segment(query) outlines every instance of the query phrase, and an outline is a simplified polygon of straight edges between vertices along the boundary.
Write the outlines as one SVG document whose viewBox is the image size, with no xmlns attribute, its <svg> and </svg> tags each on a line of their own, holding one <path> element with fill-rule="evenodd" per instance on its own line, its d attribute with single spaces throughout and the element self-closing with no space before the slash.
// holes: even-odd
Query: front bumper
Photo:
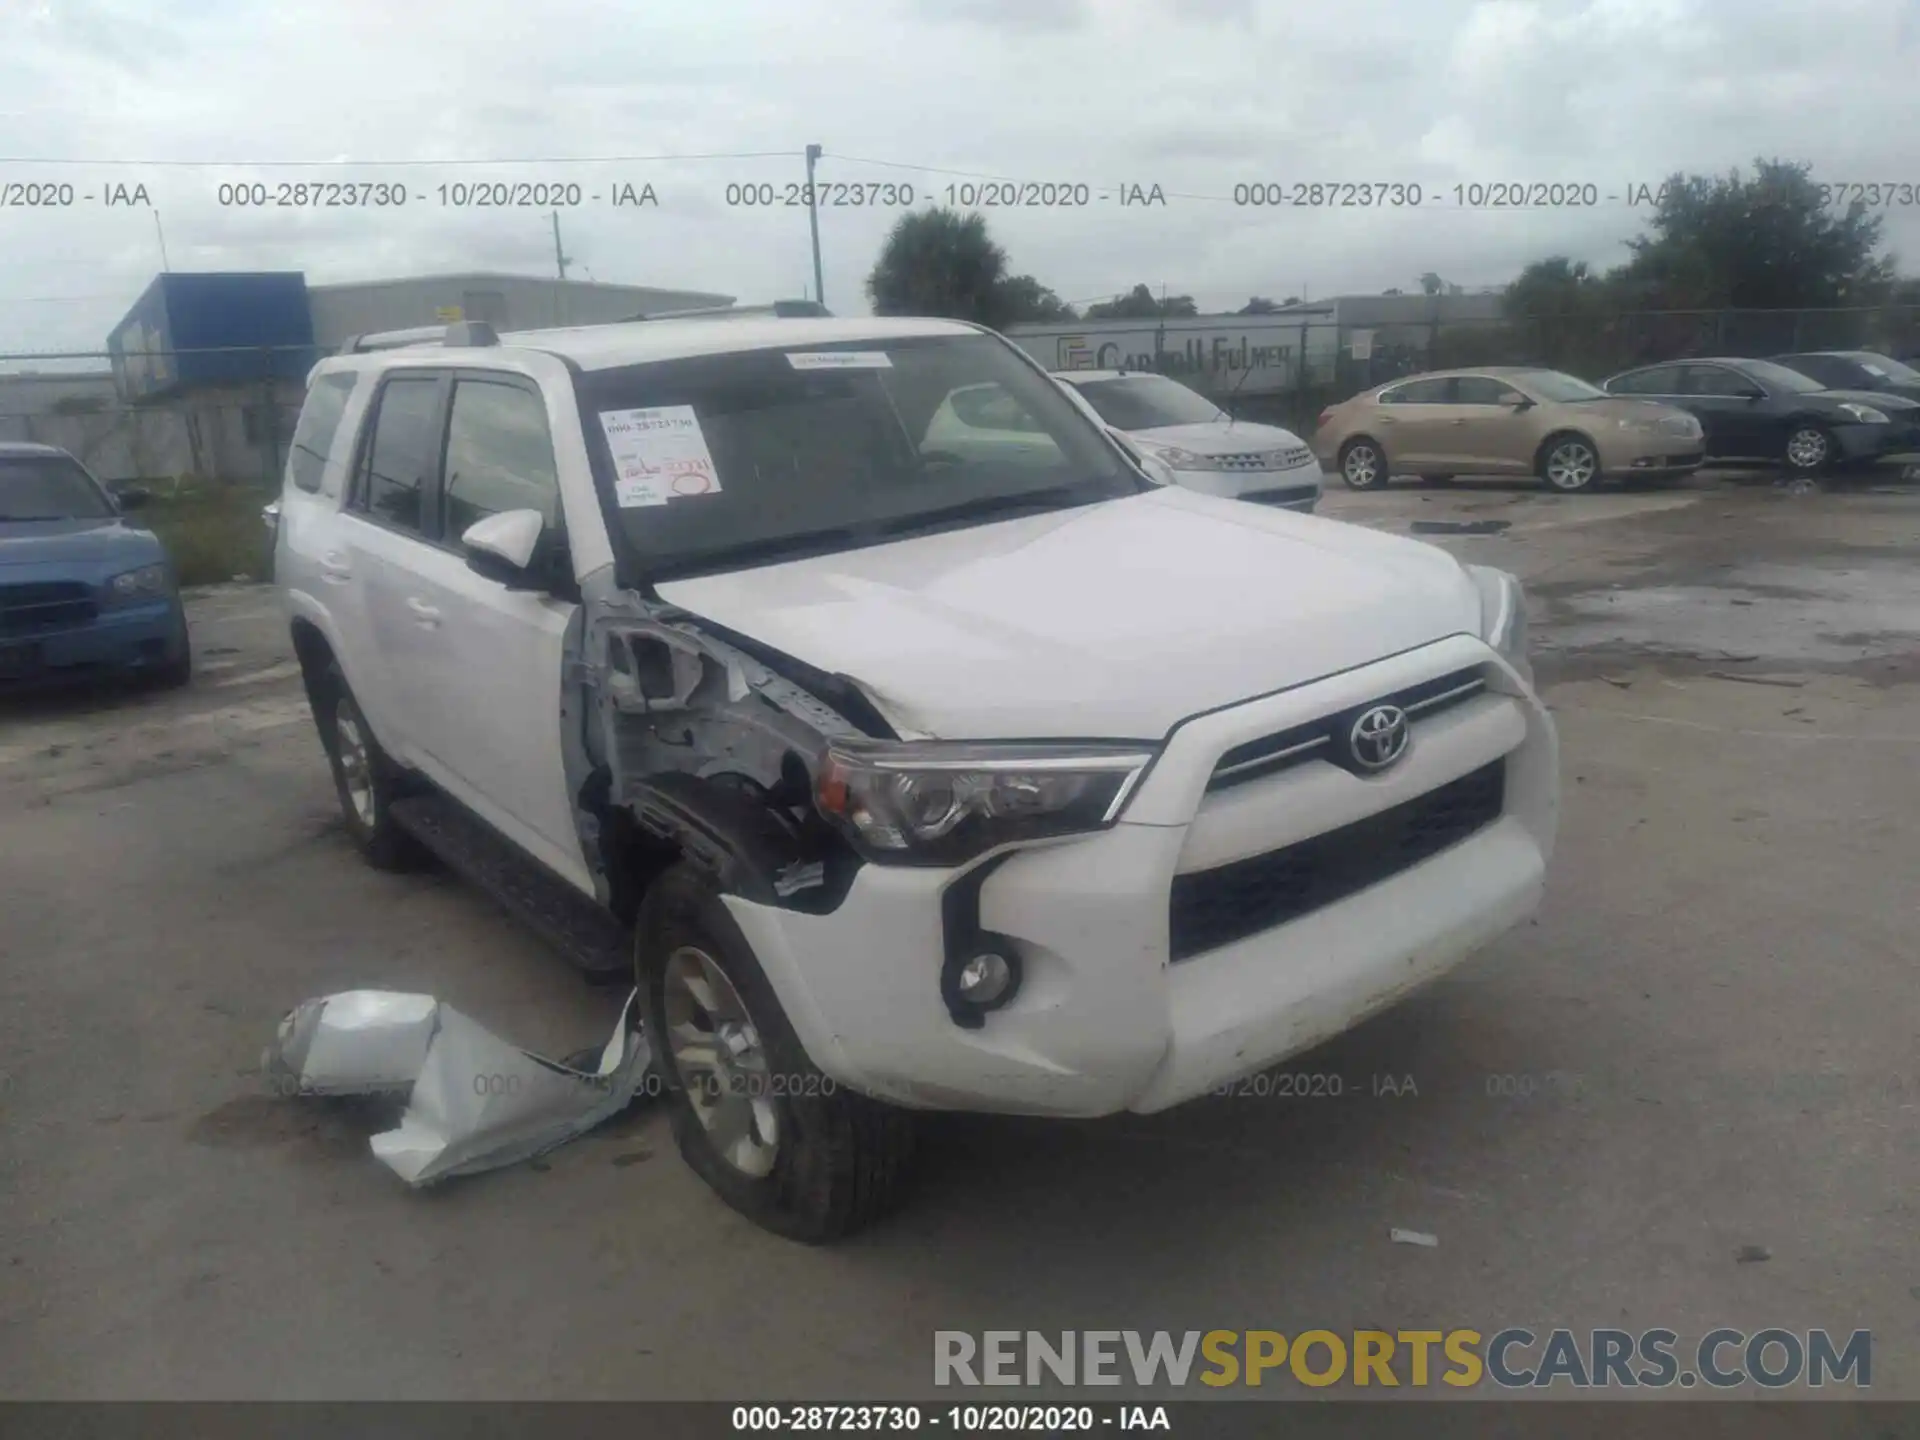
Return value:
<svg viewBox="0 0 1920 1440">
<path fill-rule="evenodd" d="M 1895 455 L 1920 453 L 1920 424 L 1896 423 L 1882 424 L 1853 424 L 1834 427 L 1832 433 L 1838 457 L 1845 460 L 1873 460 Z"/>
<path fill-rule="evenodd" d="M 945 942 L 941 900 L 960 872 L 867 865 L 834 914 L 808 915 L 726 898 L 814 1063 L 839 1082 L 909 1107 L 1071 1116 L 1158 1111 L 1269 1067 L 1336 1034 L 1438 976 L 1524 919 L 1538 905 L 1557 821 L 1557 744 L 1550 718 L 1513 672 L 1479 641 L 1464 636 L 1195 720 L 1180 726 L 1111 831 L 1014 853 L 979 886 L 978 924 L 1015 945 L 1025 974 L 1018 995 L 976 1030 L 954 1024 L 938 992 Z M 1497 817 L 1430 857 L 1269 929 L 1174 960 L 1169 917 L 1174 879 L 1286 848 L 1382 813 L 1491 765 L 1504 767 L 1504 799 Z M 1207 782 L 1225 751 L 1467 666 L 1482 666 L 1490 691 L 1417 723 L 1407 757 L 1386 773 L 1365 780 L 1318 759 L 1211 794 Z"/>
<path fill-rule="evenodd" d="M 1322 470 L 1316 461 L 1284 470 L 1174 471 L 1175 482 L 1183 488 L 1224 498 L 1247 500 L 1280 508 L 1310 511 L 1319 503 L 1322 491 Z"/>
<path fill-rule="evenodd" d="M 91 621 L 59 629 L 0 631 L 0 689 L 14 689 L 74 680 L 97 674 L 159 670 L 179 660 L 188 642 L 184 613 L 177 597 L 100 610 Z"/>
</svg>

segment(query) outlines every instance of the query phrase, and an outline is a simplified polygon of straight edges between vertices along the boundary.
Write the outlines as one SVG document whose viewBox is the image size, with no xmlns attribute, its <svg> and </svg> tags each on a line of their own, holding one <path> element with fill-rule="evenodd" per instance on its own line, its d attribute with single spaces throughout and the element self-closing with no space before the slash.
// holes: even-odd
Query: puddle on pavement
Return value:
<svg viewBox="0 0 1920 1440">
<path fill-rule="evenodd" d="M 1623 647 L 1670 654 L 1734 654 L 1774 660 L 1842 663 L 1876 655 L 1911 651 L 1920 641 L 1920 571 L 1906 565 L 1878 563 L 1831 570 L 1807 566 L 1757 563 L 1725 571 L 1710 585 L 1607 589 L 1562 596 L 1554 602 L 1555 622 L 1547 629 L 1551 647 L 1562 651 Z"/>
</svg>

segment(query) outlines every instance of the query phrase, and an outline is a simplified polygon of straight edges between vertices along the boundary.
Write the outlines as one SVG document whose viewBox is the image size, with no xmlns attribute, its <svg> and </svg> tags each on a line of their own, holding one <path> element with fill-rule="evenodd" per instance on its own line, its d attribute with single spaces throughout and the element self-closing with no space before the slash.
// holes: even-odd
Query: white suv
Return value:
<svg viewBox="0 0 1920 1440">
<path fill-rule="evenodd" d="M 1400 998 L 1523 920 L 1537 905 L 1557 821 L 1556 737 L 1530 686 L 1518 582 L 1414 541 L 1157 484 L 1043 370 L 991 331 L 942 320 L 707 317 L 512 334 L 456 325 L 441 342 L 341 353 L 314 368 L 276 526 L 276 576 L 349 829 L 370 861 L 392 867 L 434 851 L 595 971 L 634 970 L 683 1155 L 728 1202 L 775 1232 L 813 1241 L 848 1233 L 896 1201 L 908 1175 L 914 1110 L 951 1109 L 1069 1117 L 1160 1111 L 1270 1067 Z M 1001 423 L 981 445 L 941 417 L 981 407 L 983 386 Z"/>
</svg>

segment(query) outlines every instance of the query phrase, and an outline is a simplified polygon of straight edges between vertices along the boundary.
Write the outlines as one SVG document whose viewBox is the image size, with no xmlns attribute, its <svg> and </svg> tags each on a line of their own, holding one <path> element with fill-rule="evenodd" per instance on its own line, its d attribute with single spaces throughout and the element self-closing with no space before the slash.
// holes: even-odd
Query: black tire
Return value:
<svg viewBox="0 0 1920 1440">
<path fill-rule="evenodd" d="M 1337 463 L 1341 478 L 1348 488 L 1359 491 L 1366 491 L 1384 488 L 1390 480 L 1390 469 L 1384 449 L 1370 437 L 1361 436 L 1352 438 L 1343 444 L 1338 454 Z"/>
<path fill-rule="evenodd" d="M 1826 426 L 1812 421 L 1795 421 L 1789 428 L 1781 456 L 1789 475 L 1796 477 L 1812 476 L 1828 470 L 1835 462 L 1837 452 L 1832 435 Z"/>
<path fill-rule="evenodd" d="M 336 663 L 329 664 L 312 697 L 312 710 L 334 782 L 346 830 L 361 855 L 374 868 L 391 871 L 415 870 L 427 863 L 428 854 L 415 838 L 395 825 L 390 813 L 391 803 L 405 794 L 404 773 L 381 749 Z M 348 763 L 342 753 L 343 726 L 350 726 L 364 756 L 365 806 L 356 800 Z"/>
<path fill-rule="evenodd" d="M 1577 433 L 1563 432 L 1551 436 L 1542 444 L 1537 458 L 1536 473 L 1544 486 L 1556 493 L 1567 494 L 1585 493 L 1598 487 L 1601 479 L 1601 464 L 1598 452 L 1592 441 Z"/>
<path fill-rule="evenodd" d="M 190 640 L 183 634 L 180 655 L 155 670 L 152 683 L 159 689 L 168 690 L 183 688 L 189 684 L 192 676 L 192 657 Z"/>
<path fill-rule="evenodd" d="M 676 1141 L 686 1162 L 728 1205 L 769 1232 L 811 1245 L 836 1240 L 867 1227 L 898 1207 L 909 1190 L 917 1127 L 912 1114 L 836 1085 L 813 1065 L 790 1025 L 769 982 L 710 879 L 684 861 L 667 870 L 649 888 L 635 928 L 635 964 L 655 1067 L 669 1107 Z M 774 1109 L 776 1142 L 769 1172 L 749 1175 L 716 1149 L 680 1071 L 669 1036 L 666 985 L 669 957 L 694 948 L 716 964 L 741 1001 L 764 1058 L 765 1098 Z"/>
</svg>

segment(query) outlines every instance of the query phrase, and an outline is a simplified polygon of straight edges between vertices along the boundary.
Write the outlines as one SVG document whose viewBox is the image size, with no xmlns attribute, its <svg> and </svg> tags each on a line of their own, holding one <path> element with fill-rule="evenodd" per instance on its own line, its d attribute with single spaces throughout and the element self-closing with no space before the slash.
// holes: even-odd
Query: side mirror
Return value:
<svg viewBox="0 0 1920 1440">
<path fill-rule="evenodd" d="M 277 500 L 265 506 L 261 512 L 262 523 L 270 536 L 277 536 L 277 532 L 281 514 L 281 503 Z"/>
<path fill-rule="evenodd" d="M 1753 388 L 1741 391 L 1741 398 L 1750 401 L 1758 401 L 1766 398 L 1766 393 L 1763 389 Z"/>
<path fill-rule="evenodd" d="M 536 510 L 522 509 L 501 512 L 487 517 L 470 526 L 461 537 L 468 567 L 478 574 L 514 590 L 546 590 L 546 581 L 535 573 L 535 562 L 545 528 L 544 517 Z"/>
<path fill-rule="evenodd" d="M 130 511 L 145 507 L 152 500 L 151 492 L 143 486 L 130 486 L 114 491 L 114 498 L 121 511 Z"/>
<path fill-rule="evenodd" d="M 1500 396 L 1499 403 L 1512 408 L 1516 411 L 1522 411 L 1531 407 L 1534 403 L 1530 398 L 1516 391 L 1506 391 Z"/>
</svg>

